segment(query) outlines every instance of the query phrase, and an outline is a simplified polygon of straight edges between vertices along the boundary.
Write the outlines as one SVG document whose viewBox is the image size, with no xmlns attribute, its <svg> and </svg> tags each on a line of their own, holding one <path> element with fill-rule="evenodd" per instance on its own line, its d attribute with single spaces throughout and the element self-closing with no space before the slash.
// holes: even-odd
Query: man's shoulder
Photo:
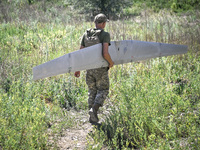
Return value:
<svg viewBox="0 0 200 150">
<path fill-rule="evenodd" d="M 109 32 L 107 32 L 104 30 L 102 30 L 102 34 L 109 35 Z"/>
<path fill-rule="evenodd" d="M 103 30 L 99 37 L 99 38 L 102 44 L 103 43 L 109 43 L 110 46 L 110 36 L 109 32 L 107 32 Z"/>
<path fill-rule="evenodd" d="M 100 36 L 106 37 L 110 37 L 110 36 L 109 32 L 107 32 L 103 30 L 102 29 Z"/>
</svg>

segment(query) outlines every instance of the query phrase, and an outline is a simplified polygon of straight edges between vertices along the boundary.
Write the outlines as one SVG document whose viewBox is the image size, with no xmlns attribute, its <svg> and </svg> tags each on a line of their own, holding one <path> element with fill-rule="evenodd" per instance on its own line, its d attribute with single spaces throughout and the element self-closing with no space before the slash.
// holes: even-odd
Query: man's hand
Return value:
<svg viewBox="0 0 200 150">
<path fill-rule="evenodd" d="M 80 71 L 76 71 L 74 74 L 75 77 L 79 78 L 80 76 Z M 80 48 L 81 49 L 83 49 L 85 47 L 81 45 Z"/>
<path fill-rule="evenodd" d="M 78 71 L 74 73 L 74 76 L 78 78 L 80 77 L 80 71 Z"/>
</svg>

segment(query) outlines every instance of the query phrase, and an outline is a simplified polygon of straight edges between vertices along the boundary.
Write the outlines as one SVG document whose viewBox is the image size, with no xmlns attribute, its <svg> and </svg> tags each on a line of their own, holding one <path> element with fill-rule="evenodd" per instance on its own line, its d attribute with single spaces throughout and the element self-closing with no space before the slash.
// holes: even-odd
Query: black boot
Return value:
<svg viewBox="0 0 200 150">
<path fill-rule="evenodd" d="M 99 120 L 97 114 L 98 109 L 99 111 L 100 104 L 95 103 L 92 108 L 91 108 L 89 112 L 90 118 L 89 119 L 90 123 L 97 123 Z"/>
</svg>

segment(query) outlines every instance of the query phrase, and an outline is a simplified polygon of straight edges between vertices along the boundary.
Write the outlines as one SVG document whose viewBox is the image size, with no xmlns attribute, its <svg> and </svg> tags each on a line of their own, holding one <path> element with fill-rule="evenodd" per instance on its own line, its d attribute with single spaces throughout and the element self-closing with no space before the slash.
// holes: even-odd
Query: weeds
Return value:
<svg viewBox="0 0 200 150">
<path fill-rule="evenodd" d="M 192 87 L 191 86 L 199 87 L 199 82 L 197 82 L 196 78 L 192 77 L 193 71 L 186 70 L 187 66 L 182 66 L 180 62 L 174 65 L 179 65 L 176 67 L 171 65 L 171 61 L 173 61 L 175 56 L 166 58 L 150 60 L 152 61 L 148 62 L 152 65 L 150 70 L 147 65 L 137 66 L 131 65 L 131 69 L 133 69 L 135 73 L 130 76 L 124 76 L 117 79 L 122 81 L 119 83 L 113 82 L 115 88 L 110 95 L 118 95 L 117 98 L 111 100 L 115 103 L 110 114 L 106 120 L 102 125 L 102 129 L 97 131 L 96 138 L 104 141 L 112 148 L 122 149 L 125 148 L 138 148 L 142 149 L 145 147 L 162 149 L 163 148 L 169 148 L 181 149 L 186 146 L 186 149 L 198 147 L 199 146 L 198 137 L 199 131 L 198 127 L 199 123 L 198 119 L 200 114 L 195 110 L 199 110 L 199 106 L 193 104 L 193 101 L 188 97 L 189 93 L 200 93 L 200 89 Z M 177 67 L 183 69 L 178 73 L 176 74 L 172 73 L 178 71 Z M 184 138 L 186 145 L 182 145 L 182 141 Z M 168 68 L 169 70 L 162 71 L 162 68 Z M 179 76 L 184 76 L 185 79 L 180 79 Z M 199 99 L 195 101 L 199 104 Z M 99 135 L 103 134 L 102 139 Z M 160 62 L 165 60 L 165 63 Z"/>
<path fill-rule="evenodd" d="M 88 144 L 88 149 L 93 149 L 95 144 L 97 150 L 105 145 L 110 148 L 119 149 L 138 148 L 143 149 L 147 148 L 158 149 L 196 149 L 200 146 L 199 111 L 200 105 L 199 101 L 200 97 L 200 58 L 199 52 L 200 48 L 199 41 L 199 11 L 191 15 L 178 16 L 161 11 L 160 13 L 154 13 L 149 10 L 139 16 L 132 18 L 126 18 L 122 21 L 112 21 L 108 23 L 106 29 L 111 35 L 112 40 L 122 40 L 129 39 L 162 42 L 180 44 L 185 44 L 189 46 L 189 52 L 184 55 L 159 58 L 137 63 L 125 64 L 120 66 L 116 66 L 110 70 L 110 100 L 113 106 L 110 106 L 111 112 L 102 125 L 91 135 L 94 141 Z M 84 71 L 80 79 L 75 79 L 72 74 L 67 74 L 49 78 L 35 82 L 32 81 L 32 67 L 68 53 L 79 49 L 80 38 L 85 30 L 93 25 L 89 22 L 84 22 L 80 19 L 72 20 L 70 16 L 63 16 L 60 18 L 57 11 L 50 9 L 57 17 L 57 21 L 50 20 L 44 23 L 39 22 L 40 18 L 34 17 L 27 22 L 23 19 L 15 22 L 0 23 L 0 75 L 0 142 L 0 146 L 4 149 L 49 149 L 48 138 L 50 136 L 47 129 L 51 128 L 58 133 L 64 127 L 70 127 L 75 125 L 73 118 L 64 117 L 68 115 L 66 109 L 74 108 L 78 110 L 87 108 L 87 88 L 85 82 L 85 76 Z M 68 17 L 68 20 L 63 21 L 62 17 Z M 44 19 L 49 20 L 44 15 Z M 9 17 L 9 14 L 3 17 Z"/>
</svg>

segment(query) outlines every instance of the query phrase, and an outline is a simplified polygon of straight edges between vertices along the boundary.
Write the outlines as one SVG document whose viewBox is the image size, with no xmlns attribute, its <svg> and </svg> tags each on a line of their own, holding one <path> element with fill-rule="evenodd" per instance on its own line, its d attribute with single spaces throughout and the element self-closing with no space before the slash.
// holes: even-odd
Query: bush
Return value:
<svg viewBox="0 0 200 150">
<path fill-rule="evenodd" d="M 177 149 L 182 149 L 183 147 L 181 144 L 182 138 L 186 139 L 185 143 L 187 148 L 192 147 L 194 141 L 194 147 L 198 147 L 200 144 L 198 141 L 198 135 L 200 132 L 199 127 L 199 112 L 193 110 L 198 110 L 199 101 L 194 104 L 193 101 L 189 95 L 193 95 L 192 93 L 200 93 L 200 84 L 195 80 L 198 80 L 200 76 L 194 79 L 195 72 L 199 70 L 197 66 L 196 71 L 186 70 L 187 66 L 183 66 L 181 62 L 188 59 L 185 55 L 185 59 L 179 60 L 178 63 L 170 63 L 174 61 L 174 57 L 171 57 L 159 59 L 155 59 L 149 62 L 150 69 L 145 65 L 138 66 L 134 65 L 129 68 L 133 70 L 133 73 L 129 76 L 124 76 L 123 79 L 118 78 L 117 81 L 121 80 L 120 85 L 116 85 L 114 91 L 113 95 L 120 93 L 112 102 L 113 106 L 106 120 L 99 128 L 93 136 L 94 140 L 99 138 L 98 143 L 105 143 L 111 148 L 121 149 L 124 148 L 134 148 L 141 149 L 145 147 L 147 148 L 160 149 L 168 149 L 172 148 Z M 179 76 L 184 76 L 185 79 L 180 79 Z M 177 68 L 182 68 L 179 72 Z M 165 68 L 165 72 L 161 71 Z M 177 72 L 177 74 L 173 74 L 173 72 Z M 190 63 L 195 63 L 195 60 Z"/>
<path fill-rule="evenodd" d="M 114 18 L 120 15 L 121 14 L 123 14 L 123 8 L 127 7 L 131 7 L 132 2 L 129 0 L 122 1 L 120 0 L 73 0 L 71 3 L 75 8 L 80 10 L 84 13 L 90 13 L 92 17 L 99 13 L 103 13 L 107 15 L 107 16 L 111 18 L 112 17 Z"/>
<path fill-rule="evenodd" d="M 155 0 L 147 0 L 143 1 L 139 0 L 135 0 L 134 3 L 139 3 L 143 4 L 143 3 L 147 5 L 147 7 L 151 8 L 157 12 L 161 10 L 161 9 L 165 9 L 165 8 L 170 10 L 174 12 L 179 12 L 198 9 L 200 8 L 200 4 L 198 0 L 172 0 L 168 1 L 162 0 L 159 1 Z"/>
</svg>

